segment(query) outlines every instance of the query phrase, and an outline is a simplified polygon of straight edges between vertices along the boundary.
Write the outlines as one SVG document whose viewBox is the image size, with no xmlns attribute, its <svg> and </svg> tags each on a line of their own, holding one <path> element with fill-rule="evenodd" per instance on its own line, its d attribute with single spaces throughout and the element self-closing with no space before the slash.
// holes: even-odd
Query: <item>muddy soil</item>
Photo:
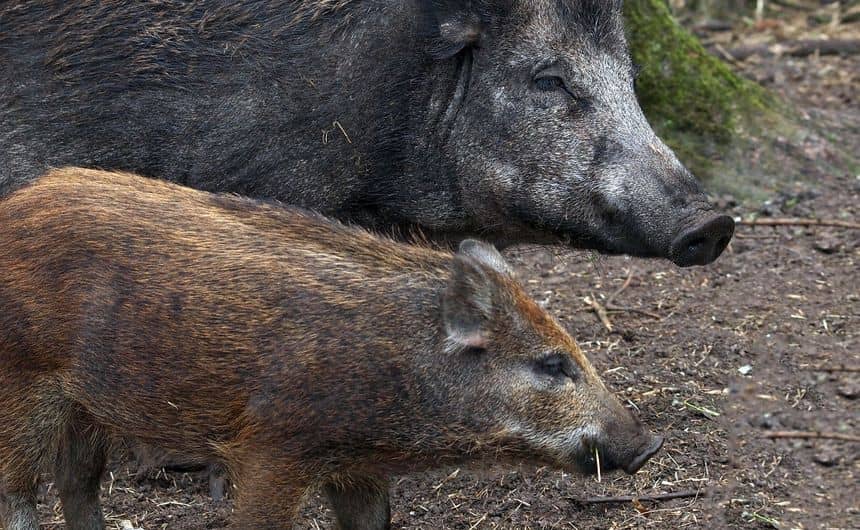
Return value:
<svg viewBox="0 0 860 530">
<path fill-rule="evenodd" d="M 516 250 L 514 259 L 531 291 L 574 332 L 611 387 L 638 409 L 644 422 L 667 438 L 663 451 L 635 476 L 578 477 L 550 469 L 449 470 L 396 479 L 392 489 L 394 526 L 409 529 L 449 529 L 803 528 L 860 529 L 860 443 L 844 440 L 765 437 L 779 431 L 803 431 L 860 436 L 860 373 L 824 369 L 860 366 L 860 230 L 794 226 L 776 228 L 740 226 L 728 252 L 714 266 L 680 270 L 666 262 L 537 249 Z M 739 206 L 731 196 L 718 198 L 736 217 L 803 217 L 860 222 L 860 175 L 853 171 L 832 171 L 815 162 L 833 156 L 823 137 L 856 155 L 860 150 L 860 57 L 755 58 L 741 65 L 748 75 L 779 91 L 822 127 L 822 134 L 804 146 L 810 172 L 798 180 L 787 174 L 782 187 L 765 203 Z M 138 481 L 134 467 L 118 456 L 101 493 L 110 524 L 119 528 L 123 519 L 145 529 L 225 529 L 232 506 L 230 499 L 215 504 L 209 497 L 206 474 L 157 471 Z M 298 528 L 332 528 L 331 514 L 320 495 L 311 495 Z M 695 492 L 693 497 L 660 502 L 642 501 L 602 504 L 579 501 L 589 497 L 670 493 Z M 40 501 L 46 528 L 63 528 L 58 501 L 48 481 Z M 599 321 L 587 300 L 595 299 L 608 310 L 611 332 Z"/>
</svg>

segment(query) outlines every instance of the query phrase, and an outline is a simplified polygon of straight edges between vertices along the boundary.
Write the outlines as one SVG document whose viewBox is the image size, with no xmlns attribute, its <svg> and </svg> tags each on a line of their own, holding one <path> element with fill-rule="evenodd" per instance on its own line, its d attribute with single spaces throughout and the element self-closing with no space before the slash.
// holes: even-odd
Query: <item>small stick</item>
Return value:
<svg viewBox="0 0 860 530">
<path fill-rule="evenodd" d="M 779 233 L 761 234 L 745 234 L 736 232 L 733 237 L 739 239 L 773 239 L 779 237 Z"/>
<path fill-rule="evenodd" d="M 596 314 L 601 322 L 607 330 L 611 333 L 613 329 L 612 324 L 608 317 L 606 310 L 597 300 L 596 296 L 591 292 L 588 301 L 589 304 Z"/>
<path fill-rule="evenodd" d="M 854 39 L 828 39 L 824 40 L 806 40 L 786 41 L 771 45 L 761 45 L 741 46 L 726 51 L 737 61 L 747 60 L 751 56 L 776 56 L 783 55 L 797 57 L 804 57 L 810 55 L 848 55 L 860 53 L 860 40 Z"/>
<path fill-rule="evenodd" d="M 605 303 L 606 307 L 607 306 L 611 305 L 613 300 L 630 285 L 633 275 L 633 270 L 631 267 L 628 272 L 628 276 L 622 285 L 613 293 L 608 297 Z"/>
<path fill-rule="evenodd" d="M 645 310 L 624 306 L 618 306 L 613 304 L 614 299 L 626 289 L 631 283 L 633 276 L 633 269 L 629 268 L 627 277 L 624 282 L 617 290 L 607 297 L 603 305 L 597 304 L 605 311 L 607 322 L 609 312 L 628 312 L 641 314 L 652 318 L 656 320 L 661 320 L 660 316 Z M 610 322 L 608 327 L 606 322 L 601 316 L 601 320 L 610 332 L 612 331 Z M 593 304 L 591 304 L 592 308 L 600 315 L 599 309 Z M 592 293 L 591 299 L 597 301 Z"/>
<path fill-rule="evenodd" d="M 686 407 L 699 413 L 706 417 L 706 418 L 713 419 L 720 416 L 719 412 L 711 409 L 704 406 L 694 404 L 689 402 L 686 399 L 683 403 Z"/>
<path fill-rule="evenodd" d="M 454 478 L 460 473 L 460 469 L 458 468 L 457 468 L 440 482 L 440 483 L 433 488 L 434 491 L 438 491 L 446 482 Z"/>
<path fill-rule="evenodd" d="M 829 367 L 825 366 L 817 367 L 807 367 L 802 369 L 808 371 L 833 372 L 841 372 L 856 373 L 860 372 L 860 366 L 849 366 L 843 364 Z"/>
<path fill-rule="evenodd" d="M 738 63 L 738 59 L 737 59 L 725 48 L 721 44 L 717 43 L 714 45 L 714 49 L 726 60 L 733 63 Z"/>
<path fill-rule="evenodd" d="M 606 307 L 607 312 L 628 312 L 641 314 L 647 316 L 656 320 L 661 320 L 662 317 L 652 312 L 636 308 L 621 306 L 611 305 L 607 304 Z"/>
<path fill-rule="evenodd" d="M 848 221 L 820 219 L 788 218 L 767 218 L 765 219 L 760 219 L 742 220 L 737 224 L 749 226 L 815 226 L 834 227 L 852 229 L 860 229 L 860 223 Z"/>
<path fill-rule="evenodd" d="M 656 494 L 648 495 L 632 495 L 582 498 L 570 497 L 568 499 L 574 502 L 585 504 L 614 503 L 624 503 L 636 501 L 651 501 L 655 502 L 682 498 L 705 497 L 704 493 L 698 490 L 690 490 L 677 492 Z"/>
<path fill-rule="evenodd" d="M 854 435 L 831 432 L 811 431 L 773 431 L 773 432 L 762 433 L 762 437 L 774 439 L 781 438 L 812 439 L 828 439 L 855 442 L 860 443 L 860 436 Z"/>
<path fill-rule="evenodd" d="M 334 121 L 333 124 L 334 126 L 338 127 L 346 139 L 349 144 L 352 144 L 352 141 L 350 137 L 347 133 L 346 131 L 339 121 Z"/>
<path fill-rule="evenodd" d="M 470 526 L 469 530 L 475 530 L 480 524 L 486 520 L 489 514 L 485 513 L 482 517 L 477 520 L 474 524 Z"/>
<path fill-rule="evenodd" d="M 787 0 L 772 0 L 773 3 L 778 5 L 792 9 L 804 11 L 812 11 L 814 8 L 801 5 L 791 1 Z"/>
</svg>

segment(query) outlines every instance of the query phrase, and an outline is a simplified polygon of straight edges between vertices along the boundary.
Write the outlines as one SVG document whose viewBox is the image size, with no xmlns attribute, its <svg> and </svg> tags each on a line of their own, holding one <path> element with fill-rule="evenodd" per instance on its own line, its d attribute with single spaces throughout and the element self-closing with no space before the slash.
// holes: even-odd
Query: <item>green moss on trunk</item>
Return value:
<svg viewBox="0 0 860 530">
<path fill-rule="evenodd" d="M 664 0 L 626 0 L 625 9 L 631 51 L 634 61 L 642 67 L 637 90 L 642 107 L 656 131 L 692 169 L 707 177 L 715 159 L 725 152 L 725 148 L 735 142 L 742 131 L 751 128 L 750 116 L 762 117 L 775 114 L 777 106 L 774 99 L 757 84 L 735 74 L 728 65 L 706 51 L 695 37 L 678 24 L 671 14 Z"/>
<path fill-rule="evenodd" d="M 665 0 L 625 0 L 625 13 L 633 60 L 642 66 L 637 92 L 644 111 L 655 130 L 676 152 L 681 160 L 713 189 L 729 192 L 742 199 L 763 198 L 792 180 L 803 181 L 806 174 L 816 174 L 822 171 L 856 171 L 856 155 L 834 142 L 829 142 L 830 157 L 809 156 L 804 146 L 807 141 L 818 143 L 828 136 L 816 125 L 803 118 L 777 96 L 754 82 L 737 75 L 728 64 L 707 52 L 695 37 L 683 28 L 673 17 Z"/>
</svg>

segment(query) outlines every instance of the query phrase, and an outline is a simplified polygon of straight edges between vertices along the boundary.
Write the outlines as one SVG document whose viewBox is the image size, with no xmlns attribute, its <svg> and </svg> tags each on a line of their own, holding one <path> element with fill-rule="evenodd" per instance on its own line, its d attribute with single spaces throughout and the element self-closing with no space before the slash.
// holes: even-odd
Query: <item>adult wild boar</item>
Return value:
<svg viewBox="0 0 860 530">
<path fill-rule="evenodd" d="M 523 242 L 564 243 L 611 253 L 665 257 L 682 266 L 710 263 L 722 252 L 733 234 L 733 220 L 712 210 L 696 181 L 646 123 L 633 90 L 633 71 L 623 31 L 620 0 L 263 0 L 246 2 L 159 0 L 149 2 L 24 0 L 0 5 L 0 193 L 40 174 L 46 167 L 70 164 L 134 171 L 203 189 L 272 198 L 366 225 L 416 227 L 432 237 L 456 239 L 474 233 L 501 245 Z"/>
<path fill-rule="evenodd" d="M 612 395 L 570 335 L 524 291 L 501 255 L 492 246 L 466 239 L 456 254 L 395 242 L 308 213 L 232 196 L 215 195 L 126 174 L 70 169 L 56 171 L 0 201 L 0 390 L 0 519 L 7 530 L 37 530 L 36 493 L 40 471 L 52 470 L 70 530 L 103 530 L 98 490 L 111 435 L 131 436 L 203 460 L 226 464 L 236 484 L 236 529 L 290 529 L 305 491 L 323 482 L 335 498 L 345 499 L 337 512 L 341 528 L 373 530 L 389 526 L 385 486 L 387 475 L 448 465 L 524 461 L 593 472 L 599 458 L 604 470 L 619 468 L 634 474 L 663 444 Z"/>
</svg>

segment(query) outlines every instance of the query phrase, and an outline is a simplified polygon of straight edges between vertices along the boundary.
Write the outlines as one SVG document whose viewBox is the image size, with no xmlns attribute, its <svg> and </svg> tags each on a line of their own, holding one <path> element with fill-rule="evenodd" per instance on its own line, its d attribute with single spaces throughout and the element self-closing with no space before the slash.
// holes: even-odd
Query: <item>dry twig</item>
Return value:
<svg viewBox="0 0 860 530">
<path fill-rule="evenodd" d="M 860 372 L 860 366 L 850 366 L 842 364 L 842 365 L 831 366 L 807 367 L 802 369 L 809 371 L 832 372 L 841 372 L 856 373 Z"/>
<path fill-rule="evenodd" d="M 696 412 L 709 419 L 713 419 L 719 417 L 721 414 L 717 411 L 702 405 L 698 405 L 690 402 L 684 399 L 683 405 L 687 408 Z"/>
<path fill-rule="evenodd" d="M 784 7 L 797 10 L 804 11 L 811 11 L 815 8 L 799 4 L 792 2 L 788 0 L 770 0 L 775 4 Z"/>
<path fill-rule="evenodd" d="M 625 306 L 619 306 L 612 303 L 631 283 L 633 276 L 633 270 L 632 268 L 628 270 L 628 274 L 624 282 L 617 290 L 607 297 L 602 307 L 604 310 L 608 320 L 608 313 L 613 312 L 628 312 L 641 314 L 652 318 L 658 320 L 662 318 L 654 313 L 641 309 Z M 592 304 L 589 305 L 597 312 L 599 310 Z M 594 300 L 594 294 L 590 295 Z M 607 325 L 605 321 L 603 325 Z M 607 329 L 612 330 L 608 326 Z"/>
<path fill-rule="evenodd" d="M 613 329 L 611 321 L 609 320 L 607 312 L 603 305 L 601 305 L 594 293 L 590 293 L 589 297 L 586 301 L 591 307 L 601 322 L 607 330 L 611 333 Z"/>
<path fill-rule="evenodd" d="M 655 313 L 649 311 L 631 307 L 624 306 L 608 305 L 607 303 L 606 308 L 607 312 L 628 312 L 641 314 L 649 317 L 656 320 L 661 320 L 663 317 Z"/>
<path fill-rule="evenodd" d="M 809 431 L 775 431 L 762 433 L 762 437 L 774 439 L 781 438 L 812 439 L 828 439 L 855 442 L 860 443 L 860 436 L 833 432 Z"/>
<path fill-rule="evenodd" d="M 655 502 L 683 498 L 697 498 L 707 496 L 700 490 L 688 490 L 679 492 L 663 493 L 648 495 L 632 495 L 582 498 L 570 497 L 568 499 L 574 502 L 582 504 L 617 503 L 622 503 L 638 501 L 651 501 Z"/>
<path fill-rule="evenodd" d="M 751 45 L 725 50 L 728 55 L 739 61 L 744 60 L 754 55 L 763 56 L 786 55 L 796 57 L 802 57 L 815 54 L 824 55 L 848 55 L 860 53 L 860 40 L 852 39 L 829 39 L 825 40 L 807 40 L 787 41 L 769 45 Z"/>
<path fill-rule="evenodd" d="M 628 275 L 626 279 L 620 287 L 606 299 L 605 305 L 607 306 L 611 305 L 614 299 L 629 286 L 632 280 L 633 276 L 633 270 L 631 267 L 628 271 Z"/>
<path fill-rule="evenodd" d="M 789 218 L 768 218 L 762 219 L 741 220 L 738 224 L 748 226 L 815 226 L 834 227 L 852 229 L 860 229 L 860 223 L 848 221 L 819 219 Z"/>
</svg>

